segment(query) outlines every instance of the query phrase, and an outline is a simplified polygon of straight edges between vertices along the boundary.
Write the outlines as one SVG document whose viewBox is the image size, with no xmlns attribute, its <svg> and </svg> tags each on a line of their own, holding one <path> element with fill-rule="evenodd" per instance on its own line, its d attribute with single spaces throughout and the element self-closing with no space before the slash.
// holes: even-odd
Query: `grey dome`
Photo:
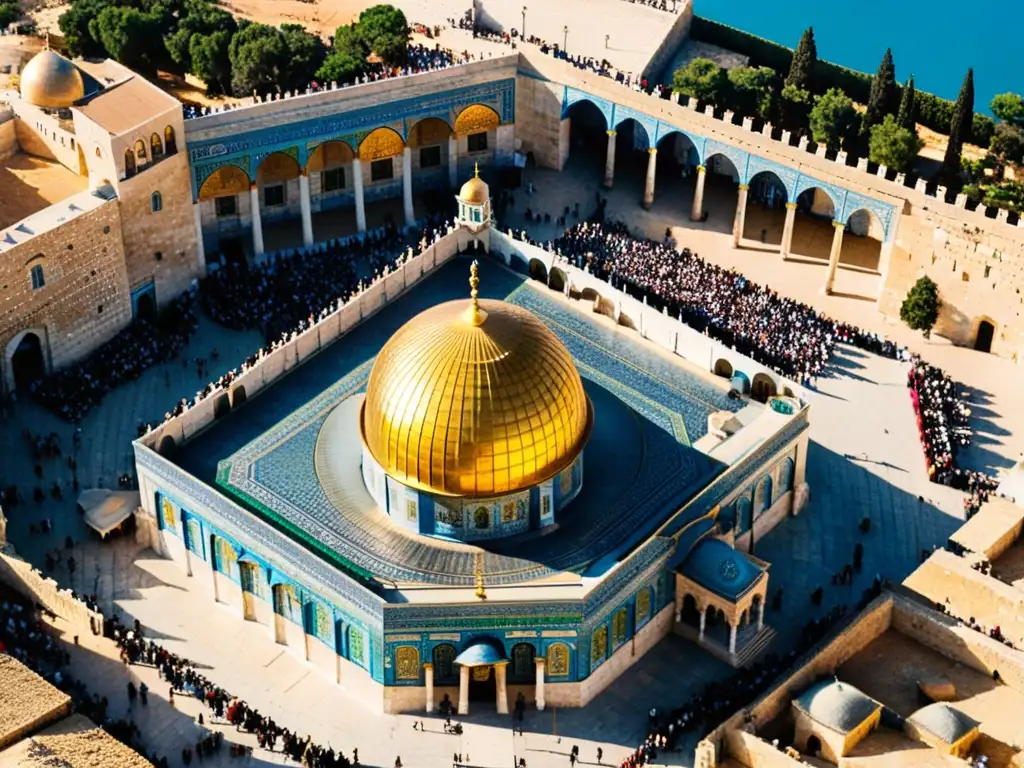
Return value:
<svg viewBox="0 0 1024 768">
<path fill-rule="evenodd" d="M 876 711 L 880 709 L 880 705 L 855 687 L 836 680 L 826 680 L 814 684 L 794 700 L 794 705 L 815 721 L 844 735 L 858 727 Z"/>
<path fill-rule="evenodd" d="M 935 702 L 920 709 L 908 718 L 908 722 L 940 739 L 947 744 L 954 744 L 979 726 L 979 723 L 963 713 L 943 702 Z"/>
</svg>

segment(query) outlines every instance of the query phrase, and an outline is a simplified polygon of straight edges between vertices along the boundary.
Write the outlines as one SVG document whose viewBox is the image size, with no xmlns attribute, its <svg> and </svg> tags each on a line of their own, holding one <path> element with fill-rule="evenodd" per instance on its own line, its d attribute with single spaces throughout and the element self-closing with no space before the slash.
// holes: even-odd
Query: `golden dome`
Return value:
<svg viewBox="0 0 1024 768">
<path fill-rule="evenodd" d="M 473 299 L 447 302 L 424 311 L 401 327 L 383 347 L 370 373 L 361 419 L 362 438 L 371 455 L 389 476 L 410 487 L 441 495 L 481 497 L 516 492 L 546 481 L 571 464 L 581 452 L 591 431 L 592 409 L 569 351 L 535 315 L 520 307 L 497 300 L 475 300 L 476 264 L 473 265 Z"/>
<path fill-rule="evenodd" d="M 34 56 L 23 69 L 20 78 L 20 94 L 24 100 L 36 106 L 46 108 L 58 108 L 69 107 L 84 96 L 85 92 L 83 79 L 77 67 L 69 60 L 49 49 L 45 49 Z"/>
<path fill-rule="evenodd" d="M 489 198 L 489 187 L 479 176 L 478 166 L 476 166 L 474 177 L 465 183 L 461 188 L 459 196 L 462 201 L 472 204 L 480 205 L 486 203 Z"/>
</svg>

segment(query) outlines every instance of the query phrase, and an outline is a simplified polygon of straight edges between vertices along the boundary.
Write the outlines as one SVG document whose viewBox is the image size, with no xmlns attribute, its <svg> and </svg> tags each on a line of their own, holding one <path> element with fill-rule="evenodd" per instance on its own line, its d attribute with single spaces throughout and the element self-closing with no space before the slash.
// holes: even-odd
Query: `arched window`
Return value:
<svg viewBox="0 0 1024 768">
<path fill-rule="evenodd" d="M 612 625 L 612 647 L 616 648 L 625 642 L 628 629 L 628 618 L 626 608 L 622 608 L 614 614 Z"/>
<path fill-rule="evenodd" d="M 188 550 L 205 559 L 203 548 L 203 542 L 200 522 L 196 518 L 188 517 L 186 521 L 185 529 L 186 543 Z"/>
<path fill-rule="evenodd" d="M 164 142 L 165 150 L 167 155 L 172 155 L 176 153 L 176 142 L 174 129 L 169 125 L 165 127 L 164 134 Z"/>
<path fill-rule="evenodd" d="M 548 676 L 553 677 L 560 677 L 569 675 L 570 653 L 568 646 L 564 643 L 555 643 L 548 647 L 546 670 Z"/>
<path fill-rule="evenodd" d="M 785 493 L 791 490 L 792 486 L 794 470 L 794 461 L 790 458 L 786 458 L 782 463 L 779 475 L 779 490 L 780 494 Z"/>
<path fill-rule="evenodd" d="M 164 151 L 163 148 L 163 143 L 158 133 L 154 132 L 151 136 L 151 156 L 154 160 L 163 156 Z"/>
<path fill-rule="evenodd" d="M 395 649 L 395 659 L 396 679 L 403 680 L 419 680 L 420 674 L 419 649 L 413 646 L 404 645 Z"/>
<path fill-rule="evenodd" d="M 213 536 L 214 565 L 216 570 L 234 580 L 239 580 L 237 559 L 237 555 L 232 545 L 226 540 L 218 536 Z"/>
<path fill-rule="evenodd" d="M 162 209 L 162 194 L 158 191 L 154 191 L 151 195 L 151 212 L 160 212 Z"/>
<path fill-rule="evenodd" d="M 436 684 L 448 684 L 457 682 L 458 675 L 455 669 L 454 661 L 457 655 L 455 647 L 449 644 L 440 644 L 433 649 L 432 656 L 434 668 L 434 678 Z"/>
<path fill-rule="evenodd" d="M 38 290 L 45 286 L 45 277 L 42 265 L 38 265 L 31 266 L 30 273 L 31 284 L 33 290 Z"/>
<path fill-rule="evenodd" d="M 140 139 L 135 142 L 135 153 L 137 161 L 139 165 L 146 163 L 147 159 L 146 148 L 145 142 Z"/>
<path fill-rule="evenodd" d="M 349 651 L 349 660 L 364 668 L 367 666 L 366 662 L 365 633 L 361 628 L 351 625 L 348 629 L 349 641 L 348 645 Z"/>
<path fill-rule="evenodd" d="M 314 601 L 306 603 L 306 633 L 311 635 L 331 645 L 333 640 L 333 624 L 331 612 L 323 605 Z"/>
<path fill-rule="evenodd" d="M 283 617 L 298 623 L 301 621 L 301 608 L 294 586 L 287 584 L 278 584 L 273 587 L 273 601 L 275 613 Z"/>
<path fill-rule="evenodd" d="M 750 530 L 752 525 L 752 506 L 749 498 L 742 498 L 737 501 L 736 506 L 736 530 L 737 534 L 742 534 Z"/>
<path fill-rule="evenodd" d="M 607 644 L 608 636 L 607 627 L 601 626 L 593 631 L 591 642 L 591 666 L 593 667 L 600 663 L 605 657 L 607 653 Z"/>
<path fill-rule="evenodd" d="M 131 149 L 125 149 L 125 177 L 130 178 L 134 176 L 136 172 L 136 166 L 135 157 Z"/>
<path fill-rule="evenodd" d="M 491 518 L 490 511 L 485 507 L 481 506 L 476 509 L 474 515 L 474 524 L 476 529 L 486 529 L 490 527 Z"/>
<path fill-rule="evenodd" d="M 535 681 L 535 658 L 536 654 L 534 646 L 529 643 L 520 643 L 512 647 L 511 658 L 510 681 L 528 683 Z"/>
<path fill-rule="evenodd" d="M 96 157 L 98 158 L 102 158 L 102 154 L 101 150 L 99 146 L 96 146 L 94 152 Z"/>
<path fill-rule="evenodd" d="M 646 587 L 639 591 L 636 598 L 635 615 L 635 624 L 638 628 L 644 624 L 649 618 L 651 614 L 651 589 Z"/>
<path fill-rule="evenodd" d="M 161 497 L 160 502 L 160 511 L 159 520 L 160 528 L 165 530 L 176 531 L 177 512 L 175 504 L 168 497 Z"/>
</svg>

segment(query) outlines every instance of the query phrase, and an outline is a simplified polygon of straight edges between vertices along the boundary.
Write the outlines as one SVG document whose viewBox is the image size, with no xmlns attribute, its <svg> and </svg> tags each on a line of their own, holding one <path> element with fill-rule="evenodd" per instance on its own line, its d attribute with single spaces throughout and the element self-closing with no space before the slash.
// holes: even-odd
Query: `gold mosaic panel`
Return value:
<svg viewBox="0 0 1024 768">
<path fill-rule="evenodd" d="M 461 136 L 486 131 L 497 128 L 501 123 L 499 114 L 491 108 L 483 105 L 476 104 L 468 107 L 462 111 L 456 119 L 455 128 L 456 134 Z"/>
<path fill-rule="evenodd" d="M 280 183 L 297 178 L 301 175 L 301 169 L 296 159 L 283 152 L 274 152 L 263 159 L 257 170 L 257 180 L 260 185 L 264 185 Z"/>
<path fill-rule="evenodd" d="M 250 185 L 250 180 L 247 174 L 239 167 L 232 165 L 228 165 L 219 169 L 208 177 L 200 189 L 199 200 L 206 200 L 229 195 L 235 195 L 248 192 Z"/>
<path fill-rule="evenodd" d="M 402 680 L 419 680 L 420 659 L 418 649 L 412 646 L 399 646 L 395 651 L 396 678 Z"/>
<path fill-rule="evenodd" d="M 438 118 L 427 118 L 416 123 L 409 132 L 408 145 L 413 148 L 417 147 L 437 145 L 447 142 L 452 133 L 450 126 L 444 121 Z"/>
<path fill-rule="evenodd" d="M 383 127 L 375 130 L 365 137 L 359 147 L 359 157 L 361 161 L 371 161 L 393 157 L 403 153 L 405 145 L 400 135 L 392 129 Z"/>
<path fill-rule="evenodd" d="M 569 664 L 570 654 L 568 646 L 563 643 L 557 643 L 550 645 L 547 651 L 547 675 L 553 677 L 567 676 L 569 673 Z"/>
<path fill-rule="evenodd" d="M 319 172 L 350 164 L 355 156 L 355 152 L 346 142 L 338 141 L 329 141 L 321 144 L 311 153 L 306 166 L 306 173 Z"/>
</svg>

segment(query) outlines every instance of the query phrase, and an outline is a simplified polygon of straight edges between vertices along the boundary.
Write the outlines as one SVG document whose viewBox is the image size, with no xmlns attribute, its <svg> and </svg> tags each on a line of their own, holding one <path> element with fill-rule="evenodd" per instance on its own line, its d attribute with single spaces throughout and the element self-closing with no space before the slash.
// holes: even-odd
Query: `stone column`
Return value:
<svg viewBox="0 0 1024 768">
<path fill-rule="evenodd" d="M 449 181 L 452 188 L 458 188 L 458 138 L 453 134 L 449 137 L 448 144 L 448 159 Z"/>
<path fill-rule="evenodd" d="M 607 130 L 607 137 L 606 164 L 603 185 L 606 188 L 612 188 L 614 181 L 616 146 L 616 138 L 617 132 L 614 130 Z"/>
<path fill-rule="evenodd" d="M 825 282 L 822 288 L 822 293 L 829 295 L 832 293 L 835 276 L 840 257 L 844 230 L 844 226 L 842 222 L 833 221 L 834 235 Z"/>
<path fill-rule="evenodd" d="M 202 225 L 201 205 L 201 201 L 196 201 L 193 205 L 194 220 L 197 240 L 196 249 L 197 262 L 199 266 L 199 271 L 200 277 L 205 277 L 207 273 L 206 259 Z"/>
<path fill-rule="evenodd" d="M 695 190 L 690 216 L 690 220 L 695 222 L 703 220 L 703 200 L 706 171 L 705 166 L 699 164 L 696 168 L 697 174 Z"/>
<path fill-rule="evenodd" d="M 729 654 L 734 656 L 736 652 L 737 628 L 736 624 L 730 624 Z"/>
<path fill-rule="evenodd" d="M 642 208 L 649 209 L 653 203 L 654 198 L 657 151 L 655 147 L 648 149 L 649 157 L 642 203 Z"/>
<path fill-rule="evenodd" d="M 469 688 L 470 668 L 460 664 L 460 681 L 459 698 L 457 706 L 458 715 L 467 715 L 469 708 Z"/>
<path fill-rule="evenodd" d="M 260 208 L 260 199 L 258 186 L 255 184 L 250 185 L 250 201 L 253 245 L 254 255 L 258 257 L 264 253 L 264 247 Z"/>
<path fill-rule="evenodd" d="M 546 657 L 537 657 L 535 660 L 536 669 L 535 688 L 535 701 L 538 712 L 545 710 L 545 679 Z"/>
<path fill-rule="evenodd" d="M 428 662 L 424 664 L 425 692 L 426 698 L 425 707 L 426 714 L 432 714 L 435 708 L 434 697 L 434 671 L 432 663 Z"/>
<path fill-rule="evenodd" d="M 302 173 L 299 178 L 300 204 L 302 222 L 303 244 L 306 246 L 312 245 L 314 241 L 311 217 L 311 206 L 309 184 L 309 178 L 306 173 Z"/>
<path fill-rule="evenodd" d="M 496 677 L 496 713 L 505 715 L 509 714 L 507 686 L 506 680 L 507 666 L 508 662 L 500 662 L 494 665 L 494 673 Z"/>
<path fill-rule="evenodd" d="M 406 146 L 403 152 L 403 198 L 405 222 L 406 226 L 413 226 L 415 223 L 415 215 L 413 202 L 412 183 L 412 149 Z"/>
<path fill-rule="evenodd" d="M 700 615 L 699 628 L 699 640 L 703 641 L 706 627 L 706 609 L 701 611 Z"/>
<path fill-rule="evenodd" d="M 790 256 L 797 204 L 794 202 L 787 202 L 785 206 L 786 208 L 786 214 L 781 245 L 781 253 L 784 261 Z"/>
<path fill-rule="evenodd" d="M 745 217 L 749 187 L 745 184 L 740 184 L 738 188 L 738 199 L 733 231 L 733 248 L 738 248 L 743 234 L 745 223 Z"/>
<path fill-rule="evenodd" d="M 762 629 L 764 620 L 765 600 L 763 596 L 759 603 L 758 609 L 757 624 L 757 629 L 759 633 Z"/>
<path fill-rule="evenodd" d="M 363 190 L 363 179 L 360 159 L 357 156 L 352 163 L 352 171 L 355 201 L 357 231 L 361 233 L 366 231 L 366 221 L 365 206 Z"/>
</svg>

